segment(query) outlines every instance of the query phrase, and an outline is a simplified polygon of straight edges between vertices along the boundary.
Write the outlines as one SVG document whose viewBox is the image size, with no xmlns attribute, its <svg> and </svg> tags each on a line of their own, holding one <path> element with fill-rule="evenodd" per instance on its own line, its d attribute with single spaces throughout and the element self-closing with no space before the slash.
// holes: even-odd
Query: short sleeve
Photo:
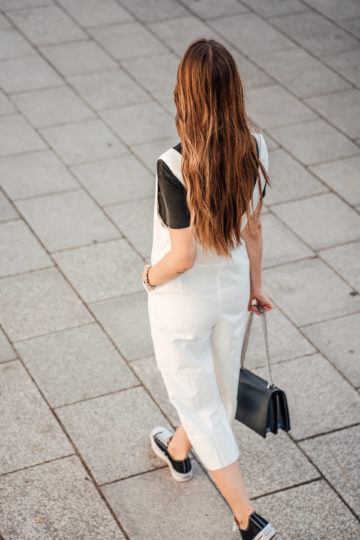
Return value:
<svg viewBox="0 0 360 540">
<path fill-rule="evenodd" d="M 186 201 L 186 191 L 184 186 L 180 180 L 175 176 L 167 164 L 162 159 L 158 159 L 157 164 L 158 186 L 158 192 L 159 210 L 161 218 L 168 227 L 176 229 L 186 228 L 190 226 L 190 213 Z"/>
</svg>

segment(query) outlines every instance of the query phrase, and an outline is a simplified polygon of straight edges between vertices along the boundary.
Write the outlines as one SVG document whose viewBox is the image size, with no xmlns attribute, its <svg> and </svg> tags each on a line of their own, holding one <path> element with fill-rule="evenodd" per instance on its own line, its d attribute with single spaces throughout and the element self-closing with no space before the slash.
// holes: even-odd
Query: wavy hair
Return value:
<svg viewBox="0 0 360 540">
<path fill-rule="evenodd" d="M 201 38 L 191 43 L 186 50 L 178 65 L 174 95 L 174 100 L 177 111 L 175 121 L 177 131 L 180 137 L 183 157 L 181 166 L 186 192 L 186 199 L 191 218 L 191 225 L 195 225 L 196 237 L 206 251 L 211 250 L 230 259 L 232 249 L 242 243 L 240 235 L 242 217 L 245 212 L 250 219 L 250 206 L 256 179 L 259 189 L 260 200 L 262 205 L 262 194 L 259 167 L 270 186 L 266 170 L 257 156 L 255 142 L 250 130 L 260 132 L 257 125 L 247 117 L 245 110 L 243 85 L 233 57 L 222 44 L 212 39 Z"/>
</svg>

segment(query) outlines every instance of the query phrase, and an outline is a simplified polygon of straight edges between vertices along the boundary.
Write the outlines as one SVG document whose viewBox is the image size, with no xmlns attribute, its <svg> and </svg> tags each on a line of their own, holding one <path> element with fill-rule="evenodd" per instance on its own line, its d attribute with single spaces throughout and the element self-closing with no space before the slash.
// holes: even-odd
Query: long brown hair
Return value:
<svg viewBox="0 0 360 540">
<path fill-rule="evenodd" d="M 247 117 L 245 110 L 243 85 L 234 60 L 229 51 L 220 43 L 212 39 L 201 38 L 190 43 L 179 63 L 174 91 L 174 100 L 177 111 L 175 123 L 181 141 L 182 155 L 182 171 L 186 192 L 186 199 L 191 218 L 191 225 L 195 225 L 196 237 L 206 251 L 213 250 L 218 254 L 231 258 L 231 250 L 242 242 L 240 237 L 241 219 L 244 212 L 250 217 L 249 205 L 253 194 L 255 178 L 259 187 L 259 194 L 262 205 L 262 192 L 259 171 L 259 166 L 270 186 L 269 178 L 263 165 L 257 156 L 255 142 L 251 134 L 251 130 L 260 132 L 256 124 Z"/>
</svg>

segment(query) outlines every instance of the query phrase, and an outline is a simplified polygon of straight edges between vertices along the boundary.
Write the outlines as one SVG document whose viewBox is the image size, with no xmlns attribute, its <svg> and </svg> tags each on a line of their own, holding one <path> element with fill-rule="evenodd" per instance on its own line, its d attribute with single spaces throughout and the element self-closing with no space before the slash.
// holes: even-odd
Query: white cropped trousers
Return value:
<svg viewBox="0 0 360 540">
<path fill-rule="evenodd" d="M 238 379 L 240 367 L 240 355 L 248 312 L 247 308 L 250 294 L 249 259 L 244 243 L 233 251 L 233 261 L 220 257 L 205 257 L 199 254 L 193 267 L 172 280 L 157 286 L 155 290 L 148 292 L 148 312 L 156 361 L 166 387 L 169 399 L 175 408 L 193 449 L 208 470 L 214 470 L 227 466 L 239 458 L 239 450 L 231 427 L 236 413 Z"/>
</svg>

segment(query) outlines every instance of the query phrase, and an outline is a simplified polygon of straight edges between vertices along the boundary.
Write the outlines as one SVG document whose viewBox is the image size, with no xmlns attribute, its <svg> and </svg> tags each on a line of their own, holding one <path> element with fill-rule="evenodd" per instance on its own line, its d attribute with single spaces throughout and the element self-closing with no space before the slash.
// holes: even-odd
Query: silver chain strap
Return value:
<svg viewBox="0 0 360 540">
<path fill-rule="evenodd" d="M 266 316 L 266 312 L 264 308 L 260 304 L 256 304 L 256 307 L 260 313 L 262 321 L 263 331 L 265 340 L 266 354 L 267 365 L 269 377 L 269 381 L 267 387 L 273 387 L 274 385 L 272 377 L 270 362 L 269 346 L 268 339 L 267 327 Z M 250 336 L 251 329 L 254 313 L 252 309 L 249 314 L 245 331 L 241 353 L 241 368 L 245 367 L 244 366 L 245 356 Z"/>
</svg>

